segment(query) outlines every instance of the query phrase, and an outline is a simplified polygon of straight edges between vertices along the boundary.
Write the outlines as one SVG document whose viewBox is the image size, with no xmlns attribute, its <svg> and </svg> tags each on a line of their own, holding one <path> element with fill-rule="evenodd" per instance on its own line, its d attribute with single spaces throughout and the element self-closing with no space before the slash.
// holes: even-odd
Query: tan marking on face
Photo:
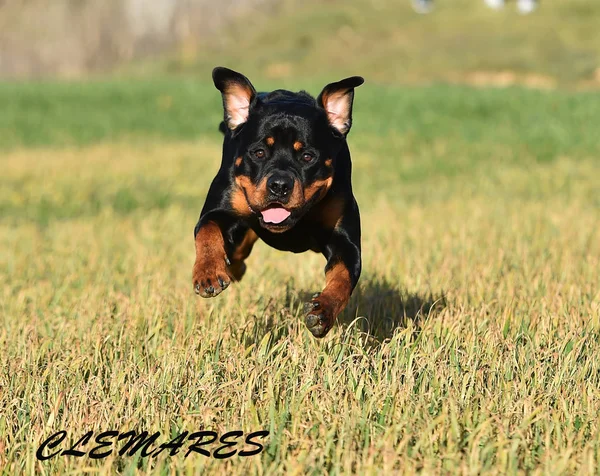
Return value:
<svg viewBox="0 0 600 476">
<path fill-rule="evenodd" d="M 305 203 L 305 199 L 303 191 L 299 181 L 294 179 L 294 186 L 288 202 L 285 208 L 292 209 L 297 209 L 302 207 Z"/>
<path fill-rule="evenodd" d="M 299 141 L 295 141 L 293 145 L 294 150 L 296 151 L 300 151 L 303 147 L 303 143 Z"/>
<path fill-rule="evenodd" d="M 241 165 L 242 161 L 242 156 L 238 157 L 235 161 L 235 166 L 238 167 Z"/>
<path fill-rule="evenodd" d="M 266 141 L 267 145 L 272 146 L 274 145 L 275 141 L 273 137 L 267 137 Z"/>
<path fill-rule="evenodd" d="M 236 213 L 240 216 L 248 216 L 251 212 L 247 201 L 243 191 L 241 189 L 237 189 L 232 192 L 231 197 L 231 206 Z"/>
<path fill-rule="evenodd" d="M 267 181 L 265 177 L 257 186 L 252 182 L 248 176 L 240 175 L 235 178 L 237 187 L 232 193 L 231 207 L 243 216 L 251 215 L 250 207 L 257 209 L 261 208 L 265 205 L 267 193 L 266 183 Z M 243 207 L 246 210 L 242 213 Z"/>
<path fill-rule="evenodd" d="M 312 183 L 312 184 L 305 188 L 305 200 L 308 201 L 312 199 L 315 194 L 319 193 L 321 199 L 325 196 L 330 187 L 333 181 L 333 177 L 328 177 L 328 178 L 316 181 Z"/>
<path fill-rule="evenodd" d="M 328 167 L 331 167 L 332 165 L 332 160 L 333 159 L 329 158 L 325 161 L 325 165 Z"/>
</svg>

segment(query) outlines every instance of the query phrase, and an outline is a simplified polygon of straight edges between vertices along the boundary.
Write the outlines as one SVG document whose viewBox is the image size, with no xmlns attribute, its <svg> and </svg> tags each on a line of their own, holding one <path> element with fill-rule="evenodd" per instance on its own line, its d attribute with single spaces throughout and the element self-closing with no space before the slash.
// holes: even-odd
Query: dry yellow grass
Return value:
<svg viewBox="0 0 600 476">
<path fill-rule="evenodd" d="M 427 472 L 593 474 L 600 470 L 599 442 L 600 250 L 597 165 L 590 159 L 565 157 L 550 163 L 525 166 L 499 162 L 496 168 L 474 168 L 467 177 L 440 178 L 397 190 L 374 191 L 364 185 L 372 158 L 362 149 L 355 154 L 355 180 L 363 216 L 364 274 L 349 306 L 328 337 L 319 342 L 304 328 L 300 306 L 305 298 L 322 287 L 324 259 L 314 254 L 290 255 L 258 245 L 249 260 L 247 277 L 213 300 L 200 300 L 192 291 L 190 277 L 194 256 L 192 231 L 210 180 L 217 168 L 218 144 L 183 143 L 167 145 L 104 145 L 72 150 L 22 150 L 1 155 L 0 279 L 2 323 L 0 331 L 0 465 L 7 474 L 81 472 L 144 474 L 152 469 L 167 474 L 204 472 L 267 474 Z M 196 454 L 155 457 L 115 456 L 122 443 L 116 443 L 110 456 L 100 460 L 62 456 L 41 463 L 34 455 L 42 440 L 63 429 L 72 444 L 87 431 L 161 431 L 160 443 L 185 431 L 269 430 L 261 455 L 220 460 Z"/>
</svg>

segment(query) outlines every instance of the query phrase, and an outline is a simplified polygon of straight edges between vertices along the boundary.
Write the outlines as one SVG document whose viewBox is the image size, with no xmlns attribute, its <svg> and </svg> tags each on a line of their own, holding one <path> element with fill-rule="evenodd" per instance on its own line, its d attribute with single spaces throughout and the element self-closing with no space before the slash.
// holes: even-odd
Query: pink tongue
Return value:
<svg viewBox="0 0 600 476">
<path fill-rule="evenodd" d="M 282 207 L 274 207 L 266 209 L 261 212 L 265 223 L 272 223 L 277 224 L 282 222 L 292 214 L 289 211 Z"/>
</svg>

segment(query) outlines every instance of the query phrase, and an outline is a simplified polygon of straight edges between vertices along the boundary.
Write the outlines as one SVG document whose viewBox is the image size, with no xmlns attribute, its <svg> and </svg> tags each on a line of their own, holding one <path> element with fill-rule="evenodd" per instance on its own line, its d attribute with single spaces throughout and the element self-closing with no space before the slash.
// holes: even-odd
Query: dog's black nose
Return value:
<svg viewBox="0 0 600 476">
<path fill-rule="evenodd" d="M 279 198 L 284 198 L 288 196 L 291 192 L 293 188 L 294 184 L 294 178 L 287 174 L 275 173 L 268 178 L 267 183 L 267 187 L 269 191 L 274 197 Z"/>
</svg>

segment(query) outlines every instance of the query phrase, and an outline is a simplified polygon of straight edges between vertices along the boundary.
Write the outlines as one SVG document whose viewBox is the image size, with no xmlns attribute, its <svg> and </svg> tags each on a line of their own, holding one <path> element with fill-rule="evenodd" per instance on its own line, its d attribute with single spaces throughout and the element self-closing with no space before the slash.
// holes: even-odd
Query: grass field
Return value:
<svg viewBox="0 0 600 476">
<path fill-rule="evenodd" d="M 600 98 L 594 93 L 543 92 L 520 89 L 484 90 L 450 86 L 394 87 L 369 83 L 357 90 L 351 146 L 354 152 L 354 182 L 363 217 L 364 272 L 350 304 L 326 339 L 318 341 L 303 327 L 302 301 L 323 286 L 323 258 L 314 254 L 290 255 L 257 244 L 245 279 L 213 300 L 201 300 L 192 291 L 193 229 L 208 186 L 219 165 L 219 97 L 210 84 L 185 78 L 140 82 L 0 85 L 0 266 L 0 349 L 0 466 L 6 474 L 46 474 L 62 472 L 192 473 L 200 469 L 216 473 L 287 474 L 414 472 L 594 474 L 600 470 L 600 272 L 600 143 L 597 138 Z M 107 459 L 59 456 L 41 463 L 34 455 L 43 440 L 62 429 L 69 435 L 57 449 L 66 449 L 88 431 L 161 431 L 160 442 L 202 429 L 218 432 L 269 430 L 261 455 L 220 459 L 185 453 L 148 457 L 115 455 L 124 442 L 116 443 Z M 89 452 L 93 442 L 78 448 Z"/>
</svg>

